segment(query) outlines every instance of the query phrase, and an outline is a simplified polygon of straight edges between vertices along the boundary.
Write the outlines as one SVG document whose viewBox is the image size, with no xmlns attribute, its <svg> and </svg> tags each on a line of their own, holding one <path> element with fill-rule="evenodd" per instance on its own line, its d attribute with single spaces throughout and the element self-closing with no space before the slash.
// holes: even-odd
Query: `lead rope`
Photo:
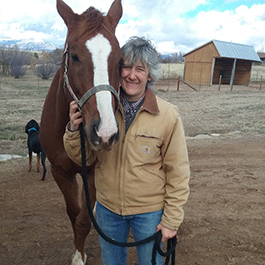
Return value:
<svg viewBox="0 0 265 265">
<path fill-rule="evenodd" d="M 105 235 L 101 229 L 98 225 L 93 214 L 93 211 L 90 202 L 90 197 L 87 180 L 86 156 L 85 147 L 85 139 L 83 126 L 82 122 L 79 126 L 80 134 L 81 149 L 82 163 L 82 170 L 81 174 L 83 182 L 88 210 L 90 218 L 96 230 L 101 237 L 106 241 L 112 244 L 123 247 L 132 247 L 147 243 L 151 241 L 155 240 L 153 249 L 152 254 L 152 265 L 156 265 L 156 252 L 158 251 L 160 255 L 166 257 L 165 264 L 163 265 L 168 265 L 171 255 L 171 265 L 175 265 L 175 250 L 177 243 L 177 239 L 176 235 L 174 238 L 168 240 L 167 248 L 167 252 L 163 252 L 160 246 L 162 235 L 161 231 L 156 232 L 151 236 L 139 241 L 135 242 L 119 242 L 112 239 Z"/>
</svg>

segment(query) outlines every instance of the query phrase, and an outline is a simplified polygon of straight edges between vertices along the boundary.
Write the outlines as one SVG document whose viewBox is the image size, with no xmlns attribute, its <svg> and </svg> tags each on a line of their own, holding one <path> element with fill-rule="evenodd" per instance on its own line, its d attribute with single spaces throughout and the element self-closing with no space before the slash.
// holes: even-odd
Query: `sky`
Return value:
<svg viewBox="0 0 265 265">
<path fill-rule="evenodd" d="M 261 51 L 265 52 L 265 0 L 122 0 L 123 10 L 123 15 L 116 30 L 116 35 L 121 46 L 132 36 L 144 36 L 152 41 L 160 53 L 173 53 L 177 52 L 186 53 L 214 39 L 217 40 L 244 44 L 253 46 L 256 51 Z M 1 5 L 0 14 L 0 39 L 27 39 L 42 40 L 60 45 L 64 45 L 67 29 L 62 19 L 57 12 L 56 7 L 56 0 L 7 0 Z M 75 13 L 82 14 L 89 6 L 93 6 L 106 14 L 113 0 L 64 0 L 72 9 Z"/>
</svg>

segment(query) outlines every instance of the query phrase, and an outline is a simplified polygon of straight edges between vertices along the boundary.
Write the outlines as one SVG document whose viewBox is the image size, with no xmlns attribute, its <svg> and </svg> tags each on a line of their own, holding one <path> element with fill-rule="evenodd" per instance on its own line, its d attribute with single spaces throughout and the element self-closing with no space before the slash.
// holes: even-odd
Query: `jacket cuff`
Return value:
<svg viewBox="0 0 265 265">
<path fill-rule="evenodd" d="M 160 223 L 162 226 L 171 230 L 177 231 L 179 227 L 181 224 L 181 223 L 173 225 L 168 223 L 166 220 L 163 219 L 165 219 L 163 215 L 162 218 L 162 219 Z"/>
<path fill-rule="evenodd" d="M 70 129 L 70 122 L 68 122 L 68 124 L 66 126 L 65 133 L 68 138 L 78 138 L 80 137 L 80 133 L 79 130 L 74 131 Z"/>
</svg>

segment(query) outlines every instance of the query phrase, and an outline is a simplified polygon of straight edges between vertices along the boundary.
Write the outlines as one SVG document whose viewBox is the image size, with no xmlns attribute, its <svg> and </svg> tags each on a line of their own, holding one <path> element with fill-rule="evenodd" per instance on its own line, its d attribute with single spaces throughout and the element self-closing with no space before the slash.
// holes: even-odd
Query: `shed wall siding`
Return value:
<svg viewBox="0 0 265 265">
<path fill-rule="evenodd" d="M 211 43 L 207 45 L 203 47 L 202 47 L 195 51 L 189 54 L 185 57 L 186 62 L 208 62 L 212 63 L 212 58 L 217 57 L 219 57 L 219 55 L 213 43 Z"/>
<path fill-rule="evenodd" d="M 237 62 L 235 75 L 234 82 L 235 85 L 249 85 L 249 81 L 251 76 L 251 72 L 252 62 L 248 61 L 238 60 Z"/>
<path fill-rule="evenodd" d="M 211 43 L 189 54 L 185 57 L 185 74 L 184 78 L 185 82 L 187 82 L 191 84 L 197 84 L 210 85 L 211 79 L 211 75 L 213 58 L 215 57 L 219 57 L 219 55 L 213 43 Z"/>
<path fill-rule="evenodd" d="M 185 79 L 184 77 L 185 82 L 187 82 L 191 84 L 200 84 L 209 85 L 211 80 L 211 75 L 212 63 L 202 62 L 191 62 L 185 65 Z"/>
<path fill-rule="evenodd" d="M 220 59 L 216 59 L 213 78 L 213 84 L 218 84 L 220 75 L 222 75 L 222 84 L 230 84 L 230 82 L 232 70 L 234 60 L 229 58 L 230 59 L 218 58 Z M 251 72 L 252 62 L 243 60 L 237 60 L 235 73 L 234 80 L 234 85 L 248 85 L 249 83 Z"/>
</svg>

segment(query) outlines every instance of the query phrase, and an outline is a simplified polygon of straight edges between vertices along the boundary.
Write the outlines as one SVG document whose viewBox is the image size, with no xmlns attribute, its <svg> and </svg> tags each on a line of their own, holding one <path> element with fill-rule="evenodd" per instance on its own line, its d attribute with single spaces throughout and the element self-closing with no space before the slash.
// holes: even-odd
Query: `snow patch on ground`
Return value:
<svg viewBox="0 0 265 265">
<path fill-rule="evenodd" d="M 226 134 L 199 134 L 194 137 L 187 137 L 187 139 L 207 139 L 215 137 L 217 137 L 225 135 L 232 135 L 241 134 L 241 132 L 239 131 L 233 131 Z M 0 155 L 0 162 L 6 161 L 12 159 L 19 158 L 23 157 L 18 155 L 1 154 Z M 33 153 L 33 157 L 34 156 L 37 154 Z"/>
<path fill-rule="evenodd" d="M 0 162 L 6 161 L 11 159 L 20 158 L 23 156 L 16 155 L 4 154 L 0 154 Z"/>
</svg>

